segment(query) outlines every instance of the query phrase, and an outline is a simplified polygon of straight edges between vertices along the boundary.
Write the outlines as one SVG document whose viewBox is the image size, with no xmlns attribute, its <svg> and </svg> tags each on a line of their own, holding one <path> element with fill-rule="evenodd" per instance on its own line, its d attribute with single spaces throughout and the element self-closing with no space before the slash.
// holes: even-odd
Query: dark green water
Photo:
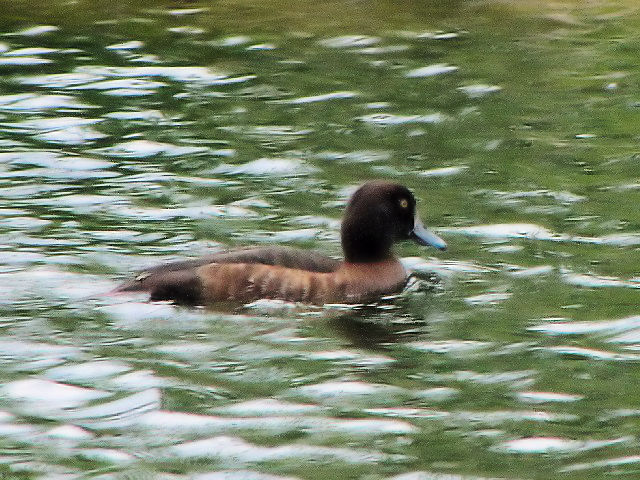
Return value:
<svg viewBox="0 0 640 480">
<path fill-rule="evenodd" d="M 420 480 L 639 478 L 640 244 L 640 111 L 639 22 L 637 2 L 373 2 L 188 2 L 16 1 L 0 1 L 0 475 L 4 478 L 331 479 L 343 478 Z M 144 298 L 100 297 L 140 267 L 238 245 L 285 244 L 340 254 L 337 231 L 344 202 L 357 185 L 372 178 L 395 179 L 415 191 L 423 219 L 450 243 L 445 254 L 406 243 L 397 252 L 422 280 L 392 304 L 354 311 L 290 310 L 285 306 L 260 304 L 225 313 L 147 303 Z"/>
</svg>

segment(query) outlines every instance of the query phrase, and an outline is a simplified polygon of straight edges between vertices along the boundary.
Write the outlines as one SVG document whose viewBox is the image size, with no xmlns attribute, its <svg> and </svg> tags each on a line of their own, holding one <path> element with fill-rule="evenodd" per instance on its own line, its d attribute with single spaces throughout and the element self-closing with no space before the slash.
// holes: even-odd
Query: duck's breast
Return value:
<svg viewBox="0 0 640 480">
<path fill-rule="evenodd" d="M 346 286 L 346 300 L 350 303 L 359 303 L 376 299 L 384 295 L 395 293 L 401 290 L 406 283 L 407 277 L 407 273 L 403 266 L 396 258 L 374 263 L 344 263 L 340 270 L 344 278 L 344 282 Z"/>
</svg>

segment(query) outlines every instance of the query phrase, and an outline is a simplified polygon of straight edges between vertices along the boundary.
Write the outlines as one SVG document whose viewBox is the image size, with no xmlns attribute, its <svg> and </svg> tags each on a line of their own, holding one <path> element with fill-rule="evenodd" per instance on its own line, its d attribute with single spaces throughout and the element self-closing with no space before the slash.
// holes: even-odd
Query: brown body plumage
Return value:
<svg viewBox="0 0 640 480">
<path fill-rule="evenodd" d="M 320 305 L 326 303 L 358 303 L 374 299 L 385 293 L 395 292 L 402 288 L 406 279 L 406 271 L 396 259 L 372 264 L 342 264 L 335 272 L 317 272 L 283 267 L 258 264 L 217 263 L 205 265 L 196 270 L 195 275 L 200 279 L 202 287 L 202 303 L 209 304 L 226 300 L 233 300 L 245 302 L 260 298 L 277 299 L 293 302 L 300 302 Z"/>
<path fill-rule="evenodd" d="M 415 214 L 415 199 L 408 189 L 400 185 L 388 182 L 371 182 L 362 186 L 353 196 L 347 207 L 341 231 L 345 261 L 339 261 L 314 252 L 286 247 L 253 248 L 220 253 L 194 260 L 165 264 L 142 272 L 133 280 L 119 287 L 115 292 L 148 291 L 152 300 L 169 300 L 185 304 L 213 304 L 226 301 L 248 302 L 263 298 L 315 304 L 336 303 L 361 303 L 401 290 L 406 282 L 406 272 L 402 265 L 391 253 L 391 245 L 398 240 L 411 238 L 423 244 L 430 244 L 442 249 L 446 246 L 443 241 L 425 229 Z"/>
</svg>

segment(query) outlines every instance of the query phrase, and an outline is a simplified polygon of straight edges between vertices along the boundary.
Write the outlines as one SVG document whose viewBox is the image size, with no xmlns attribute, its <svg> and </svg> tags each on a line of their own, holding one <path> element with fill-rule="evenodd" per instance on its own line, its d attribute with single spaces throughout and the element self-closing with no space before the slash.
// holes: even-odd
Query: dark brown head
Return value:
<svg viewBox="0 0 640 480">
<path fill-rule="evenodd" d="M 383 181 L 373 181 L 363 185 L 352 196 L 346 208 L 341 229 L 342 245 L 346 262 L 373 262 L 383 260 L 391 256 L 391 245 L 398 240 L 412 239 L 422 245 L 431 245 L 442 250 L 446 249 L 446 243 L 439 237 L 425 229 L 416 213 L 416 199 L 406 187 L 396 183 Z"/>
</svg>

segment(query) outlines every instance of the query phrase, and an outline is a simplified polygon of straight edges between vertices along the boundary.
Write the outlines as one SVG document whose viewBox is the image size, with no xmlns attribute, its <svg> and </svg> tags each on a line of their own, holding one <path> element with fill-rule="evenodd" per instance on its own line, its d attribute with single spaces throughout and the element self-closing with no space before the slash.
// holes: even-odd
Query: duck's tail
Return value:
<svg viewBox="0 0 640 480">
<path fill-rule="evenodd" d="M 166 300 L 181 304 L 196 305 L 200 303 L 202 288 L 200 279 L 193 270 L 180 270 L 176 271 L 168 271 L 153 273 L 144 272 L 140 274 L 134 279 L 119 286 L 106 295 L 114 295 L 138 292 L 149 292 L 151 301 L 159 301 Z"/>
</svg>

